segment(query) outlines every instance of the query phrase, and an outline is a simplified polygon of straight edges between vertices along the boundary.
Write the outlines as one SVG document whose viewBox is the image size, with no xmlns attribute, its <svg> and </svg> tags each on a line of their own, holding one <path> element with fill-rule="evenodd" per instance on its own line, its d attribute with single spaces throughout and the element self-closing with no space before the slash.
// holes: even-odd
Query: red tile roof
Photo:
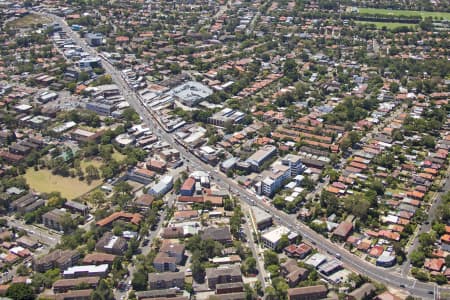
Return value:
<svg viewBox="0 0 450 300">
<path fill-rule="evenodd" d="M 195 179 L 191 177 L 187 178 L 181 187 L 181 190 L 192 190 L 195 185 Z"/>
<path fill-rule="evenodd" d="M 445 264 L 445 259 L 443 258 L 434 258 L 428 259 L 428 258 L 425 260 L 424 267 L 427 269 L 431 271 L 440 272 Z"/>
<path fill-rule="evenodd" d="M 143 217 L 141 214 L 137 213 L 117 212 L 115 212 L 109 216 L 97 222 L 96 225 L 102 227 L 110 225 L 112 223 L 117 220 L 122 219 L 123 219 L 136 225 L 139 225 Z"/>
</svg>

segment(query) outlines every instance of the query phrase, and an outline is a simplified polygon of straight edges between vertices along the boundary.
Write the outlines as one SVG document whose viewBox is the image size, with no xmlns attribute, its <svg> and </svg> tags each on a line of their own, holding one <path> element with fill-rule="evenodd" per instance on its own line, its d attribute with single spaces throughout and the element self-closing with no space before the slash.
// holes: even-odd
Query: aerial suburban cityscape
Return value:
<svg viewBox="0 0 450 300">
<path fill-rule="evenodd" d="M 450 0 L 141 0 L 0 0 L 0 299 L 27 300 L 257 300 L 379 300 L 450 299 Z"/>
</svg>

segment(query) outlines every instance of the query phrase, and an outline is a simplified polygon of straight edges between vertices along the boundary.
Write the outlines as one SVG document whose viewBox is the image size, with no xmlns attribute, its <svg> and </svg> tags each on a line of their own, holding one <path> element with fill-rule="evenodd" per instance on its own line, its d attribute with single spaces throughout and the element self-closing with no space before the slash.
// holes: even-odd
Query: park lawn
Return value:
<svg viewBox="0 0 450 300">
<path fill-rule="evenodd" d="M 17 19 L 11 21 L 11 22 L 7 23 L 7 26 L 11 28 L 25 28 L 33 26 L 33 25 L 46 24 L 50 23 L 51 21 L 50 19 L 43 16 L 31 13 L 31 14 L 26 15 Z"/>
<path fill-rule="evenodd" d="M 437 18 L 441 18 L 445 19 L 450 20 L 450 13 L 446 12 L 433 12 L 427 11 L 393 10 L 387 9 L 369 8 L 358 8 L 359 14 L 380 14 L 384 15 L 403 16 L 420 16 L 423 18 L 430 17 Z"/>
<path fill-rule="evenodd" d="M 115 149 L 112 155 L 112 158 L 118 162 L 120 163 L 121 162 L 126 158 L 126 155 L 123 154 L 116 150 Z"/>
<path fill-rule="evenodd" d="M 80 162 L 80 166 L 84 172 L 85 170 L 86 172 L 86 167 L 90 165 L 92 165 L 98 169 L 104 164 L 99 160 L 91 159 L 93 160 L 87 160 L 85 159 Z"/>
<path fill-rule="evenodd" d="M 364 21 L 356 21 L 357 24 L 362 24 L 364 25 L 371 24 L 375 25 L 377 29 L 381 29 L 384 27 L 386 27 L 388 29 L 394 29 L 405 26 L 410 27 L 414 27 L 418 24 L 406 23 L 398 23 L 392 22 L 394 23 L 386 22 L 382 22 Z"/>
<path fill-rule="evenodd" d="M 28 168 L 24 176 L 30 188 L 38 192 L 45 193 L 56 191 L 61 193 L 61 196 L 66 198 L 70 200 L 78 197 L 101 185 L 102 180 L 98 180 L 92 181 L 90 185 L 85 181 L 79 181 L 78 178 L 67 177 L 63 177 L 58 175 L 53 175 L 50 170 L 44 169 L 36 171 L 32 168 Z"/>
</svg>

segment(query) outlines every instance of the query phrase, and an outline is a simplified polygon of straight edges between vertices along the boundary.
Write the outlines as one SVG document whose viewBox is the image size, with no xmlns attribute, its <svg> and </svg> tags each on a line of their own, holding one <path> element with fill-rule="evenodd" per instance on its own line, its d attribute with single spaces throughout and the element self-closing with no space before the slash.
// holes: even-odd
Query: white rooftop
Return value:
<svg viewBox="0 0 450 300">
<path fill-rule="evenodd" d="M 79 273 L 86 273 L 84 272 L 91 273 L 103 273 L 107 272 L 108 268 L 108 264 L 103 264 L 99 265 L 92 265 L 76 266 L 70 267 L 62 273 L 64 274 L 62 275 L 69 275 Z"/>
<path fill-rule="evenodd" d="M 282 235 L 288 235 L 290 234 L 290 230 L 287 228 L 283 226 L 281 226 L 263 234 L 262 237 L 270 242 L 275 244 L 276 243 L 278 242 Z"/>
</svg>

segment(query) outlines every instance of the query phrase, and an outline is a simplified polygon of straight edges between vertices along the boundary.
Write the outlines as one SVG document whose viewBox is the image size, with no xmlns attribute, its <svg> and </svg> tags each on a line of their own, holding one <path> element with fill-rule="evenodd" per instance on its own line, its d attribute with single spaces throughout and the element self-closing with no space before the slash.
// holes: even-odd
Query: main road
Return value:
<svg viewBox="0 0 450 300">
<path fill-rule="evenodd" d="M 239 196 L 241 201 L 243 201 L 250 205 L 255 205 L 265 210 L 273 215 L 277 222 L 289 228 L 294 231 L 301 233 L 304 239 L 310 242 L 319 249 L 332 255 L 339 256 L 344 265 L 348 268 L 360 274 L 368 277 L 374 280 L 396 288 L 404 290 L 415 296 L 421 297 L 427 299 L 439 299 L 439 294 L 443 292 L 450 293 L 450 288 L 446 287 L 439 287 L 435 284 L 431 283 L 420 282 L 414 279 L 406 278 L 401 275 L 379 267 L 367 262 L 356 256 L 312 230 L 306 225 L 298 220 L 293 216 L 287 214 L 258 199 L 255 195 L 209 165 L 204 163 L 176 141 L 170 133 L 166 132 L 157 118 L 154 118 L 151 112 L 139 98 L 136 92 L 131 89 L 119 70 L 118 70 L 106 60 L 102 58 L 102 63 L 105 70 L 111 77 L 114 83 L 118 85 L 122 91 L 123 96 L 136 111 L 147 125 L 157 131 L 159 136 L 173 147 L 179 151 L 182 156 L 186 159 L 188 165 L 194 169 L 210 172 L 219 185 L 233 192 Z M 60 25 L 70 38 L 86 52 L 98 57 L 97 51 L 88 46 L 86 42 L 75 33 L 71 29 L 62 18 L 51 14 L 44 14 Z"/>
</svg>

